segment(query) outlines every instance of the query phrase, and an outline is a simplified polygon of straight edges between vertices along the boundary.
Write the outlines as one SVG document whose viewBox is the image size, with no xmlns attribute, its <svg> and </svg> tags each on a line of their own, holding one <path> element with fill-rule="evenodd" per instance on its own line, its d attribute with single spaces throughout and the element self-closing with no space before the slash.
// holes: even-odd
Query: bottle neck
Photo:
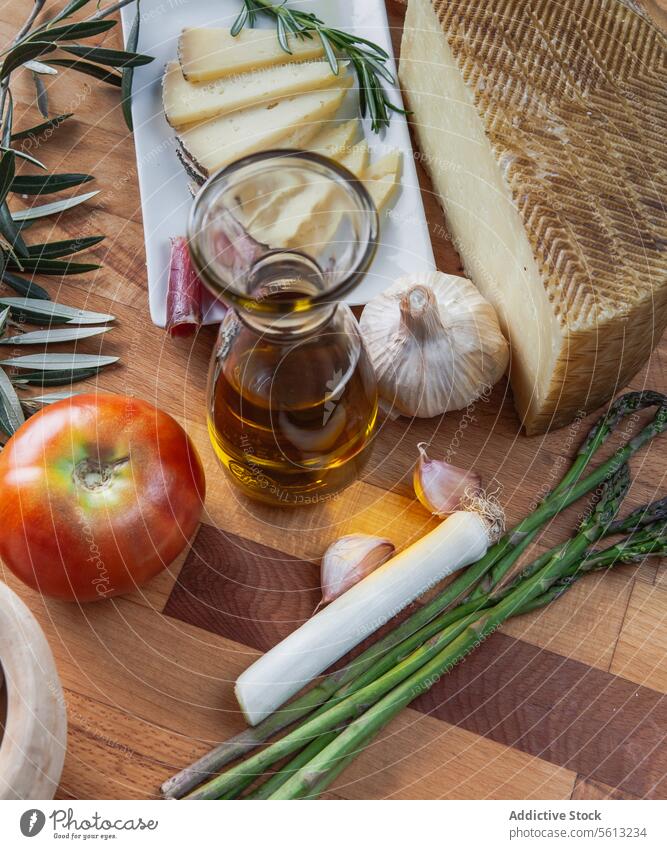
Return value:
<svg viewBox="0 0 667 849">
<path fill-rule="evenodd" d="M 334 303 L 315 306 L 282 314 L 263 313 L 237 307 L 235 311 L 240 320 L 248 327 L 260 335 L 267 336 L 277 340 L 287 341 L 309 335 L 320 330 L 324 326 L 332 320 L 339 305 Z"/>
</svg>

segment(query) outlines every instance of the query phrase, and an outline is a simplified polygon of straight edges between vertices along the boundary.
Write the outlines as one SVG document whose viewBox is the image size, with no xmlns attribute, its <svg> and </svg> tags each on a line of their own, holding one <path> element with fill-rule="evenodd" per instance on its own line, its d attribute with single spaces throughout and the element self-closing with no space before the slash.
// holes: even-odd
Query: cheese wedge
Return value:
<svg viewBox="0 0 667 849">
<path fill-rule="evenodd" d="M 335 191 L 329 184 L 323 185 L 319 181 L 290 192 L 285 202 L 267 205 L 253 220 L 250 232 L 255 239 L 272 247 L 302 247 L 312 231 L 323 224 L 325 218 L 329 220 L 338 215 L 332 208 Z M 360 142 L 341 158 L 341 163 L 354 173 L 361 174 L 368 164 L 369 158 L 368 146 L 365 140 Z"/>
<path fill-rule="evenodd" d="M 450 232 L 469 276 L 497 309 L 512 348 L 511 381 L 515 403 L 528 433 L 534 434 L 570 422 L 582 411 L 591 411 L 609 399 L 641 368 L 667 324 L 667 219 L 663 211 L 667 190 L 667 56 L 664 35 L 620 0 L 502 0 L 488 4 L 473 0 L 409 0 L 401 51 L 400 74 L 424 160 L 444 208 Z"/>
<path fill-rule="evenodd" d="M 167 64 L 163 80 L 162 97 L 166 117 L 171 126 L 180 127 L 259 104 L 268 105 L 286 96 L 324 89 L 340 81 L 341 76 L 333 73 L 327 61 L 285 65 L 203 83 L 192 83 L 185 79 L 177 61 Z"/>
<path fill-rule="evenodd" d="M 372 164 L 363 171 L 362 180 L 373 200 L 377 210 L 381 212 L 388 205 L 395 193 L 400 181 L 400 175 L 402 156 L 400 150 L 393 150 Z"/>
<path fill-rule="evenodd" d="M 284 144 L 290 147 L 299 147 L 307 144 L 317 133 L 321 122 L 331 117 L 339 107 L 351 82 L 349 77 L 334 88 L 283 99 L 268 106 L 256 106 L 237 112 L 210 119 L 206 122 L 189 127 L 178 134 L 179 143 L 198 170 L 208 176 L 241 156 Z"/>
<path fill-rule="evenodd" d="M 325 54 L 318 38 L 304 39 L 289 37 L 290 54 L 283 50 L 277 39 L 275 29 L 243 29 L 237 36 L 232 36 L 229 28 L 184 28 L 178 41 L 178 55 L 183 74 L 188 81 L 197 82 L 238 75 L 251 71 L 283 64 L 318 59 Z"/>
</svg>

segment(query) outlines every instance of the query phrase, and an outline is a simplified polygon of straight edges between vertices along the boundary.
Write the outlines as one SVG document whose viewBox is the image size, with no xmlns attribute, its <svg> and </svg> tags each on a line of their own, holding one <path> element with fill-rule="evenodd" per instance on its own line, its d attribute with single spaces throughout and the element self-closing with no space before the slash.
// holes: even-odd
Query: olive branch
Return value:
<svg viewBox="0 0 667 849">
<path fill-rule="evenodd" d="M 152 57 L 136 52 L 140 23 L 139 0 L 135 19 L 123 51 L 83 42 L 110 31 L 118 22 L 109 17 L 133 0 L 122 0 L 103 7 L 96 1 L 94 12 L 84 19 L 72 20 L 73 15 L 92 4 L 92 0 L 70 0 L 52 16 L 42 17 L 45 0 L 34 0 L 30 13 L 11 43 L 0 51 L 0 280 L 19 297 L 0 297 L 0 349 L 10 345 L 12 355 L 19 347 L 80 340 L 109 332 L 115 316 L 80 310 L 50 301 L 49 292 L 34 282 L 35 275 L 69 276 L 94 271 L 100 267 L 97 263 L 73 261 L 71 257 L 100 243 L 106 237 L 99 235 L 29 245 L 25 232 L 35 221 L 62 213 L 91 199 L 99 192 L 91 191 L 19 210 L 11 210 L 9 200 L 13 193 L 35 197 L 56 194 L 91 182 L 94 176 L 80 173 L 49 173 L 46 166 L 16 143 L 35 137 L 49 138 L 47 132 L 55 130 L 72 117 L 72 113 L 51 115 L 45 77 L 58 75 L 60 69 L 70 69 L 119 88 L 123 115 L 128 127 L 132 131 L 131 101 L 133 68 L 152 62 Z M 0 429 L 10 436 L 40 405 L 57 400 L 71 393 L 56 393 L 21 401 L 15 388 L 65 385 L 92 376 L 118 358 L 73 353 L 33 354 L 0 357 Z M 30 73 L 35 89 L 34 102 L 45 120 L 28 128 L 15 129 L 11 81 L 16 73 Z M 27 168 L 39 169 L 42 173 L 16 174 L 18 160 Z M 25 324 L 41 326 L 36 330 L 24 331 Z"/>
</svg>

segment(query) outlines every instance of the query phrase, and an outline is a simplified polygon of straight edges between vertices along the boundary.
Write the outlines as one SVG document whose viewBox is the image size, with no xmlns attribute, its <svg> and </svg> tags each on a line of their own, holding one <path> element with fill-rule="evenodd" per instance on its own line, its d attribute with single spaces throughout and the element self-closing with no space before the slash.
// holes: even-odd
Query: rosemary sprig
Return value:
<svg viewBox="0 0 667 849">
<path fill-rule="evenodd" d="M 359 87 L 360 109 L 362 116 L 369 115 L 372 128 L 376 133 L 388 126 L 392 111 L 405 114 L 405 110 L 392 103 L 382 83 L 395 84 L 394 76 L 387 67 L 388 54 L 382 47 L 366 39 L 328 26 L 312 12 L 291 9 L 283 2 L 278 4 L 263 0 L 243 0 L 242 7 L 231 29 L 232 35 L 237 36 L 245 26 L 255 26 L 258 14 L 268 15 L 275 21 L 277 38 L 282 49 L 288 53 L 292 52 L 289 45 L 290 35 L 300 39 L 318 38 L 333 72 L 337 74 L 339 70 L 338 54 L 344 56 L 354 67 Z"/>
</svg>

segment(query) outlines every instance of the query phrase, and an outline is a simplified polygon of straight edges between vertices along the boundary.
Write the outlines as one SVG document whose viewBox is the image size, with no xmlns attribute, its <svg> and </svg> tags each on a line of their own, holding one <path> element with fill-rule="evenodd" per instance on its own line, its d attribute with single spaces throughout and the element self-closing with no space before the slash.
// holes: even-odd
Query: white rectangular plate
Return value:
<svg viewBox="0 0 667 849">
<path fill-rule="evenodd" d="M 184 26 L 230 26 L 241 6 L 238 0 L 142 0 L 138 51 L 155 57 L 155 61 L 134 71 L 132 106 L 135 142 L 145 238 L 151 319 L 159 326 L 165 326 L 170 237 L 185 234 L 187 219 L 192 200 L 186 175 L 177 159 L 174 133 L 164 118 L 161 99 L 161 78 L 165 64 L 175 57 L 178 37 Z M 373 133 L 365 121 L 364 132 L 373 157 L 377 158 L 391 148 L 403 150 L 401 189 L 394 201 L 382 216 L 380 236 L 381 244 L 366 279 L 346 298 L 349 303 L 361 305 L 382 291 L 400 275 L 434 269 L 434 259 L 419 187 L 407 123 L 404 116 L 397 113 L 392 116 L 389 128 L 380 135 Z M 392 54 L 391 39 L 383 0 L 292 0 L 291 7 L 312 10 L 328 24 L 371 39 Z M 121 9 L 123 28 L 126 38 L 136 14 L 135 2 Z M 217 306 L 207 312 L 207 323 L 221 320 L 223 311 Z M 390 93 L 394 103 L 402 105 L 400 91 L 396 88 Z M 393 58 L 388 66 L 396 74 Z"/>
</svg>

